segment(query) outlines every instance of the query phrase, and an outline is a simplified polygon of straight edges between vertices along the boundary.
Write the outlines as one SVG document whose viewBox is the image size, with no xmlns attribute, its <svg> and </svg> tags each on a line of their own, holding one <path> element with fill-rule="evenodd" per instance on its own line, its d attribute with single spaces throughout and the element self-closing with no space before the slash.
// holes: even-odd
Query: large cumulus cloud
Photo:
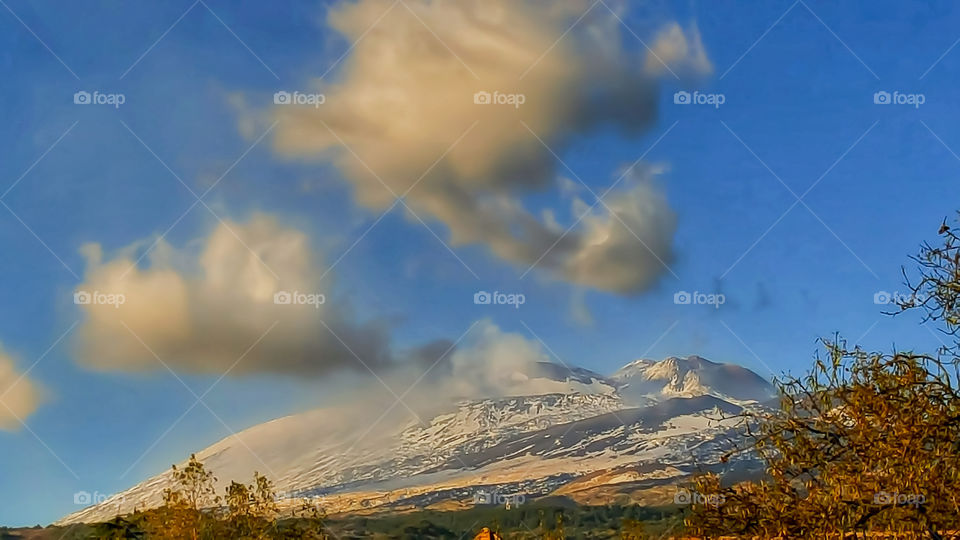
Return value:
<svg viewBox="0 0 960 540">
<path fill-rule="evenodd" d="M 357 202 L 372 210 L 385 211 L 401 193 L 414 213 L 446 224 L 453 245 L 477 244 L 485 246 L 498 257 L 523 268 L 534 264 L 561 280 L 619 293 L 635 293 L 651 285 L 670 261 L 675 218 L 665 199 L 644 175 L 631 174 L 587 219 L 560 224 L 549 216 L 534 214 L 521 203 L 522 195 L 555 188 L 559 162 L 555 155 L 581 135 L 602 126 L 612 126 L 628 136 L 647 132 L 656 118 L 657 79 L 711 70 L 696 30 L 685 32 L 676 24 L 667 24 L 642 54 L 623 47 L 620 21 L 601 4 L 528 0 L 411 0 L 392 5 L 387 1 L 361 0 L 343 3 L 331 11 L 327 23 L 353 45 L 341 63 L 335 83 L 317 83 L 327 102 L 319 107 L 278 106 L 275 149 L 286 156 L 332 160 L 354 187 Z M 522 106 L 474 104 L 477 91 L 524 94 Z"/>
<path fill-rule="evenodd" d="M 88 262 L 83 282 L 76 290 L 106 299 L 122 294 L 123 302 L 81 304 L 86 316 L 78 331 L 77 351 L 80 362 L 93 369 L 139 371 L 164 369 L 162 362 L 177 371 L 218 374 L 273 373 L 297 375 L 318 375 L 343 368 L 376 370 L 396 360 L 390 349 L 387 326 L 376 321 L 359 322 L 347 303 L 335 297 L 330 277 L 323 277 L 325 266 L 311 248 L 309 237 L 300 230 L 282 226 L 271 216 L 260 214 L 243 223 L 223 222 L 198 242 L 176 248 L 161 239 L 145 264 L 136 264 L 136 252 L 147 242 L 139 242 L 106 259 L 97 243 L 83 246 Z M 299 293 L 303 302 L 310 295 L 324 295 L 324 303 L 274 303 L 277 292 Z"/>
</svg>

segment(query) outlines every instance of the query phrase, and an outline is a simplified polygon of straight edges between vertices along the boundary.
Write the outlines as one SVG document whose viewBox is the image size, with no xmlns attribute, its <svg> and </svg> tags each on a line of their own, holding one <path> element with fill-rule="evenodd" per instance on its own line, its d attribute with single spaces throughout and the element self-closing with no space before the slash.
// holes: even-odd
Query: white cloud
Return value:
<svg viewBox="0 0 960 540">
<path fill-rule="evenodd" d="M 41 402 L 41 392 L 38 386 L 30 379 L 16 369 L 16 365 L 13 358 L 0 348 L 0 430 L 12 430 L 18 428 L 27 417 L 34 412 Z"/>
<path fill-rule="evenodd" d="M 645 63 L 645 68 L 649 73 L 660 75 L 671 72 L 678 75 L 699 75 L 711 73 L 713 69 L 713 65 L 709 60 L 705 51 L 698 28 L 695 26 L 686 32 L 676 23 L 670 23 L 661 29 L 649 50 Z"/>
<path fill-rule="evenodd" d="M 490 397 L 513 394 L 512 388 L 523 384 L 530 366 L 535 363 L 549 361 L 539 343 L 518 334 L 506 333 L 489 321 L 482 321 L 475 328 L 464 344 L 450 355 L 449 364 L 449 376 L 443 384 L 445 391 L 452 395 L 460 397 Z"/>
<path fill-rule="evenodd" d="M 89 244 L 82 249 L 89 259 L 85 276 L 77 291 L 122 296 L 123 303 L 92 303 L 80 305 L 87 316 L 78 331 L 77 352 L 82 364 L 95 369 L 139 371 L 164 369 L 161 361 L 178 371 L 220 374 L 230 369 L 231 375 L 263 372 L 318 375 L 340 368 L 364 369 L 353 353 L 374 370 L 392 362 L 386 327 L 378 322 L 356 322 L 348 304 L 336 299 L 330 278 L 320 279 L 326 268 L 311 249 L 309 238 L 301 231 L 281 226 L 274 218 L 259 214 L 245 223 L 223 222 L 197 244 L 177 248 L 160 240 L 145 268 L 135 264 L 137 248 L 149 243 L 140 241 L 105 261 L 99 244 Z M 275 304 L 274 295 L 281 291 L 323 296 L 324 303 L 303 304 Z"/>
<path fill-rule="evenodd" d="M 508 396 L 533 395 L 562 392 L 568 392 L 572 389 L 581 392 L 607 392 L 613 389 L 600 382 L 587 383 L 569 379 L 566 366 L 555 363 L 547 353 L 546 347 L 535 337 L 505 331 L 489 320 L 483 320 L 478 322 L 464 338 L 457 348 L 449 352 L 433 370 L 423 384 L 430 387 L 428 406 L 432 402 L 446 405 L 450 400 L 492 398 Z M 420 377 L 420 373 L 407 372 L 390 374 L 398 387 L 405 388 L 404 383 L 412 376 Z M 411 397 L 411 402 L 417 408 L 423 404 Z"/>
<path fill-rule="evenodd" d="M 366 208 L 382 212 L 410 188 L 405 202 L 419 215 L 445 223 L 453 245 L 481 244 L 500 258 L 524 269 L 533 264 L 559 279 L 603 290 L 634 294 L 652 285 L 672 256 L 673 214 L 663 196 L 653 186 L 629 187 L 609 204 L 616 218 L 603 206 L 571 231 L 551 218 L 538 218 L 519 202 L 524 194 L 550 189 L 561 192 L 557 160 L 537 136 L 558 153 L 579 136 L 606 124 L 632 136 L 647 130 L 655 120 L 659 69 L 621 45 L 621 23 L 599 6 L 571 28 L 572 23 L 591 5 L 586 1 L 554 2 L 531 0 L 465 0 L 461 2 L 409 0 L 384 13 L 390 4 L 373 0 L 341 3 L 330 12 L 328 24 L 355 45 L 343 61 L 338 82 L 318 84 L 327 101 L 320 107 L 277 106 L 276 151 L 295 158 L 331 159 L 353 185 L 357 201 Z M 667 64 L 697 73 L 710 67 L 695 31 L 689 37 L 675 24 L 656 38 L 655 48 Z M 524 95 L 521 106 L 474 104 L 474 94 L 479 91 Z M 459 144 L 450 147 L 473 126 Z"/>
</svg>

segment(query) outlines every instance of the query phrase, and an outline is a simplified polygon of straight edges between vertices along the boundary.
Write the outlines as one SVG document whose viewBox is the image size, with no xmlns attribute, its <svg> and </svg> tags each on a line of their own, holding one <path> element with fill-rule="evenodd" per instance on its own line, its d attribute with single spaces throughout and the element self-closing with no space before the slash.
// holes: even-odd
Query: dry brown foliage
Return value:
<svg viewBox="0 0 960 540">
<path fill-rule="evenodd" d="M 234 481 L 226 488 L 223 497 L 216 494 L 215 485 L 216 479 L 193 454 L 185 467 L 172 467 L 173 486 L 163 492 L 163 503 L 160 507 L 117 518 L 98 527 L 96 538 L 133 538 L 175 540 L 266 539 L 309 539 L 324 540 L 328 538 L 324 523 L 326 517 L 318 507 L 305 500 L 302 507 L 284 517 L 278 509 L 273 485 L 266 477 L 255 472 L 253 483 L 248 485 Z"/>
<path fill-rule="evenodd" d="M 705 537 L 818 538 L 899 537 L 960 538 L 960 495 L 960 361 L 957 335 L 960 319 L 960 239 L 945 223 L 940 230 L 942 246 L 923 245 L 918 256 L 919 278 L 909 285 L 914 296 L 899 301 L 899 313 L 919 309 L 924 313 L 923 322 L 936 324 L 944 345 L 929 355 L 905 351 L 884 354 L 849 348 L 840 338 L 823 342 L 825 353 L 817 357 L 811 371 L 801 378 L 785 376 L 776 382 L 782 396 L 778 411 L 745 413 L 743 427 L 749 443 L 737 451 L 755 452 L 767 465 L 765 481 L 724 486 L 716 475 L 698 476 L 691 487 L 699 494 L 686 521 L 689 535 Z"/>
</svg>

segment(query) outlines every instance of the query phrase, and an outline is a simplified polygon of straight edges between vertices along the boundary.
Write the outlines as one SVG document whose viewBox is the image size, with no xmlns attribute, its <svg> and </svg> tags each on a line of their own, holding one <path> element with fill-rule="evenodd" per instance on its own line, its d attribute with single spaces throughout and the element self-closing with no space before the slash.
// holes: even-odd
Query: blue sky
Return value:
<svg viewBox="0 0 960 540">
<path fill-rule="evenodd" d="M 79 363 L 71 335 L 50 347 L 85 316 L 71 300 L 86 265 L 79 246 L 96 241 L 108 252 L 167 231 L 166 240 L 178 246 L 208 235 L 220 218 L 241 222 L 262 211 L 307 234 L 316 249 L 337 262 L 338 294 L 349 296 L 359 316 L 388 318 L 397 348 L 460 335 L 477 319 L 489 318 L 503 329 L 539 339 L 563 361 L 607 373 L 636 358 L 694 354 L 747 366 L 763 375 L 806 367 L 816 349 L 816 338 L 838 332 L 868 348 L 934 347 L 937 339 L 911 315 L 891 321 L 873 301 L 876 291 L 904 291 L 899 271 L 922 240 L 933 240 L 940 221 L 954 213 L 960 146 L 954 83 L 960 69 L 956 5 L 910 6 L 893 3 L 766 2 L 654 3 L 625 10 L 623 22 L 645 42 L 669 20 L 697 28 L 714 71 L 693 84 L 666 77 L 659 81 L 657 121 L 636 138 L 606 129 L 577 134 L 559 153 L 568 168 L 598 193 L 615 180 L 618 167 L 639 158 L 665 166 L 658 180 L 677 219 L 673 260 L 650 289 L 631 296 L 554 281 L 493 256 L 481 245 L 447 247 L 445 223 L 426 219 L 433 232 L 396 208 L 371 229 L 380 214 L 356 204 L 350 182 L 330 163 L 292 160 L 273 151 L 270 134 L 261 145 L 243 133 L 239 95 L 250 108 L 266 109 L 273 91 L 305 87 L 347 52 L 349 43 L 326 26 L 324 3 L 293 3 L 281 9 L 217 2 L 190 4 L 6 2 L 0 13 L 1 190 L 0 243 L 6 255 L 0 265 L 0 342 L 46 396 L 21 429 L 0 432 L 0 524 L 47 523 L 75 509 L 73 492 L 116 493 L 238 429 L 330 401 L 336 394 L 322 380 L 268 374 L 225 378 L 203 399 L 209 407 L 193 406 L 195 398 L 169 371 L 93 371 Z M 528 299 L 520 309 L 473 304 L 477 290 L 520 292 Z M 127 97 L 121 107 L 74 105 L 74 91 L 94 89 Z M 724 294 L 723 307 L 676 305 L 673 295 L 680 290 Z M 679 89 L 725 96 L 721 107 L 673 103 Z M 925 96 L 920 106 L 873 103 L 877 91 Z M 215 383 L 216 375 L 178 373 L 198 395 Z M 562 206 L 556 192 L 528 196 L 530 207 Z M 208 196 L 170 228 L 196 200 L 187 188 L 200 192 L 229 170 Z M 645 53 L 639 39 L 625 31 L 622 44 L 628 52 Z M 573 316 L 580 302 L 590 312 L 589 324 Z"/>
</svg>

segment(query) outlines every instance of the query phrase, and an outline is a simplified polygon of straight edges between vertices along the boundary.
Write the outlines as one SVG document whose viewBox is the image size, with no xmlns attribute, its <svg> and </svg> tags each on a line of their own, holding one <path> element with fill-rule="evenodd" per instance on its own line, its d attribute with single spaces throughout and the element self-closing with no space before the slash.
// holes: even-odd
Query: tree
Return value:
<svg viewBox="0 0 960 540">
<path fill-rule="evenodd" d="M 761 482 L 724 486 L 715 474 L 696 477 L 692 488 L 698 493 L 686 522 L 690 534 L 706 536 L 726 534 L 814 538 L 875 531 L 902 533 L 908 537 L 941 538 L 960 528 L 960 348 L 957 334 L 960 324 L 960 240 L 944 222 L 940 229 L 942 246 L 923 245 L 914 260 L 919 264 L 919 278 L 906 280 L 913 296 L 899 299 L 899 313 L 919 309 L 924 313 L 923 321 L 935 323 L 946 340 L 941 348 L 929 354 L 901 351 L 886 354 L 850 348 L 839 338 L 823 342 L 825 353 L 817 357 L 811 371 L 802 377 L 784 377 L 776 381 L 781 397 L 778 411 L 745 413 L 743 427 L 749 443 L 737 451 L 755 452 L 766 464 L 766 478 Z"/>
<path fill-rule="evenodd" d="M 304 499 L 298 509 L 293 512 L 293 516 L 280 528 L 278 537 L 282 538 L 299 539 L 326 540 L 330 537 L 326 532 L 325 522 L 326 516 L 316 499 Z"/>
<path fill-rule="evenodd" d="M 643 522 L 638 520 L 628 518 L 624 518 L 622 521 L 620 531 L 620 540 L 645 540 L 650 537 L 646 532 Z"/>
<path fill-rule="evenodd" d="M 561 511 L 555 513 L 555 517 L 556 523 L 554 527 L 548 529 L 544 519 L 543 511 L 540 512 L 540 531 L 542 531 L 542 540 L 564 540 L 566 537 L 564 530 L 563 512 Z"/>
<path fill-rule="evenodd" d="M 163 491 L 163 504 L 159 507 L 143 511 L 138 510 L 133 513 L 96 526 L 96 538 L 139 538 L 180 540 L 259 539 L 305 539 L 326 540 L 323 512 L 315 499 L 303 499 L 301 507 L 290 511 L 289 517 L 282 518 L 272 482 L 265 476 L 255 471 L 253 481 L 250 485 L 232 481 L 226 488 L 222 497 L 215 492 L 216 477 L 192 454 L 187 465 L 181 469 L 174 465 L 171 472 L 173 485 Z"/>
<path fill-rule="evenodd" d="M 264 476 L 254 471 L 254 483 L 248 486 L 234 481 L 226 488 L 226 495 L 224 499 L 226 506 L 226 517 L 224 525 L 231 538 L 267 538 L 276 527 L 278 512 L 272 483 Z"/>
<path fill-rule="evenodd" d="M 175 540 L 197 540 L 215 537 L 216 517 L 210 514 L 211 510 L 219 506 L 222 499 L 215 494 L 216 477 L 192 454 L 187 464 L 183 469 L 173 465 L 171 474 L 175 485 L 163 491 L 163 506 L 144 513 L 144 526 L 149 538 L 165 538 Z"/>
<path fill-rule="evenodd" d="M 137 540 L 147 537 L 140 527 L 136 520 L 118 516 L 112 520 L 94 526 L 94 536 L 99 539 L 120 540 L 128 540 L 126 539 Z"/>
</svg>

